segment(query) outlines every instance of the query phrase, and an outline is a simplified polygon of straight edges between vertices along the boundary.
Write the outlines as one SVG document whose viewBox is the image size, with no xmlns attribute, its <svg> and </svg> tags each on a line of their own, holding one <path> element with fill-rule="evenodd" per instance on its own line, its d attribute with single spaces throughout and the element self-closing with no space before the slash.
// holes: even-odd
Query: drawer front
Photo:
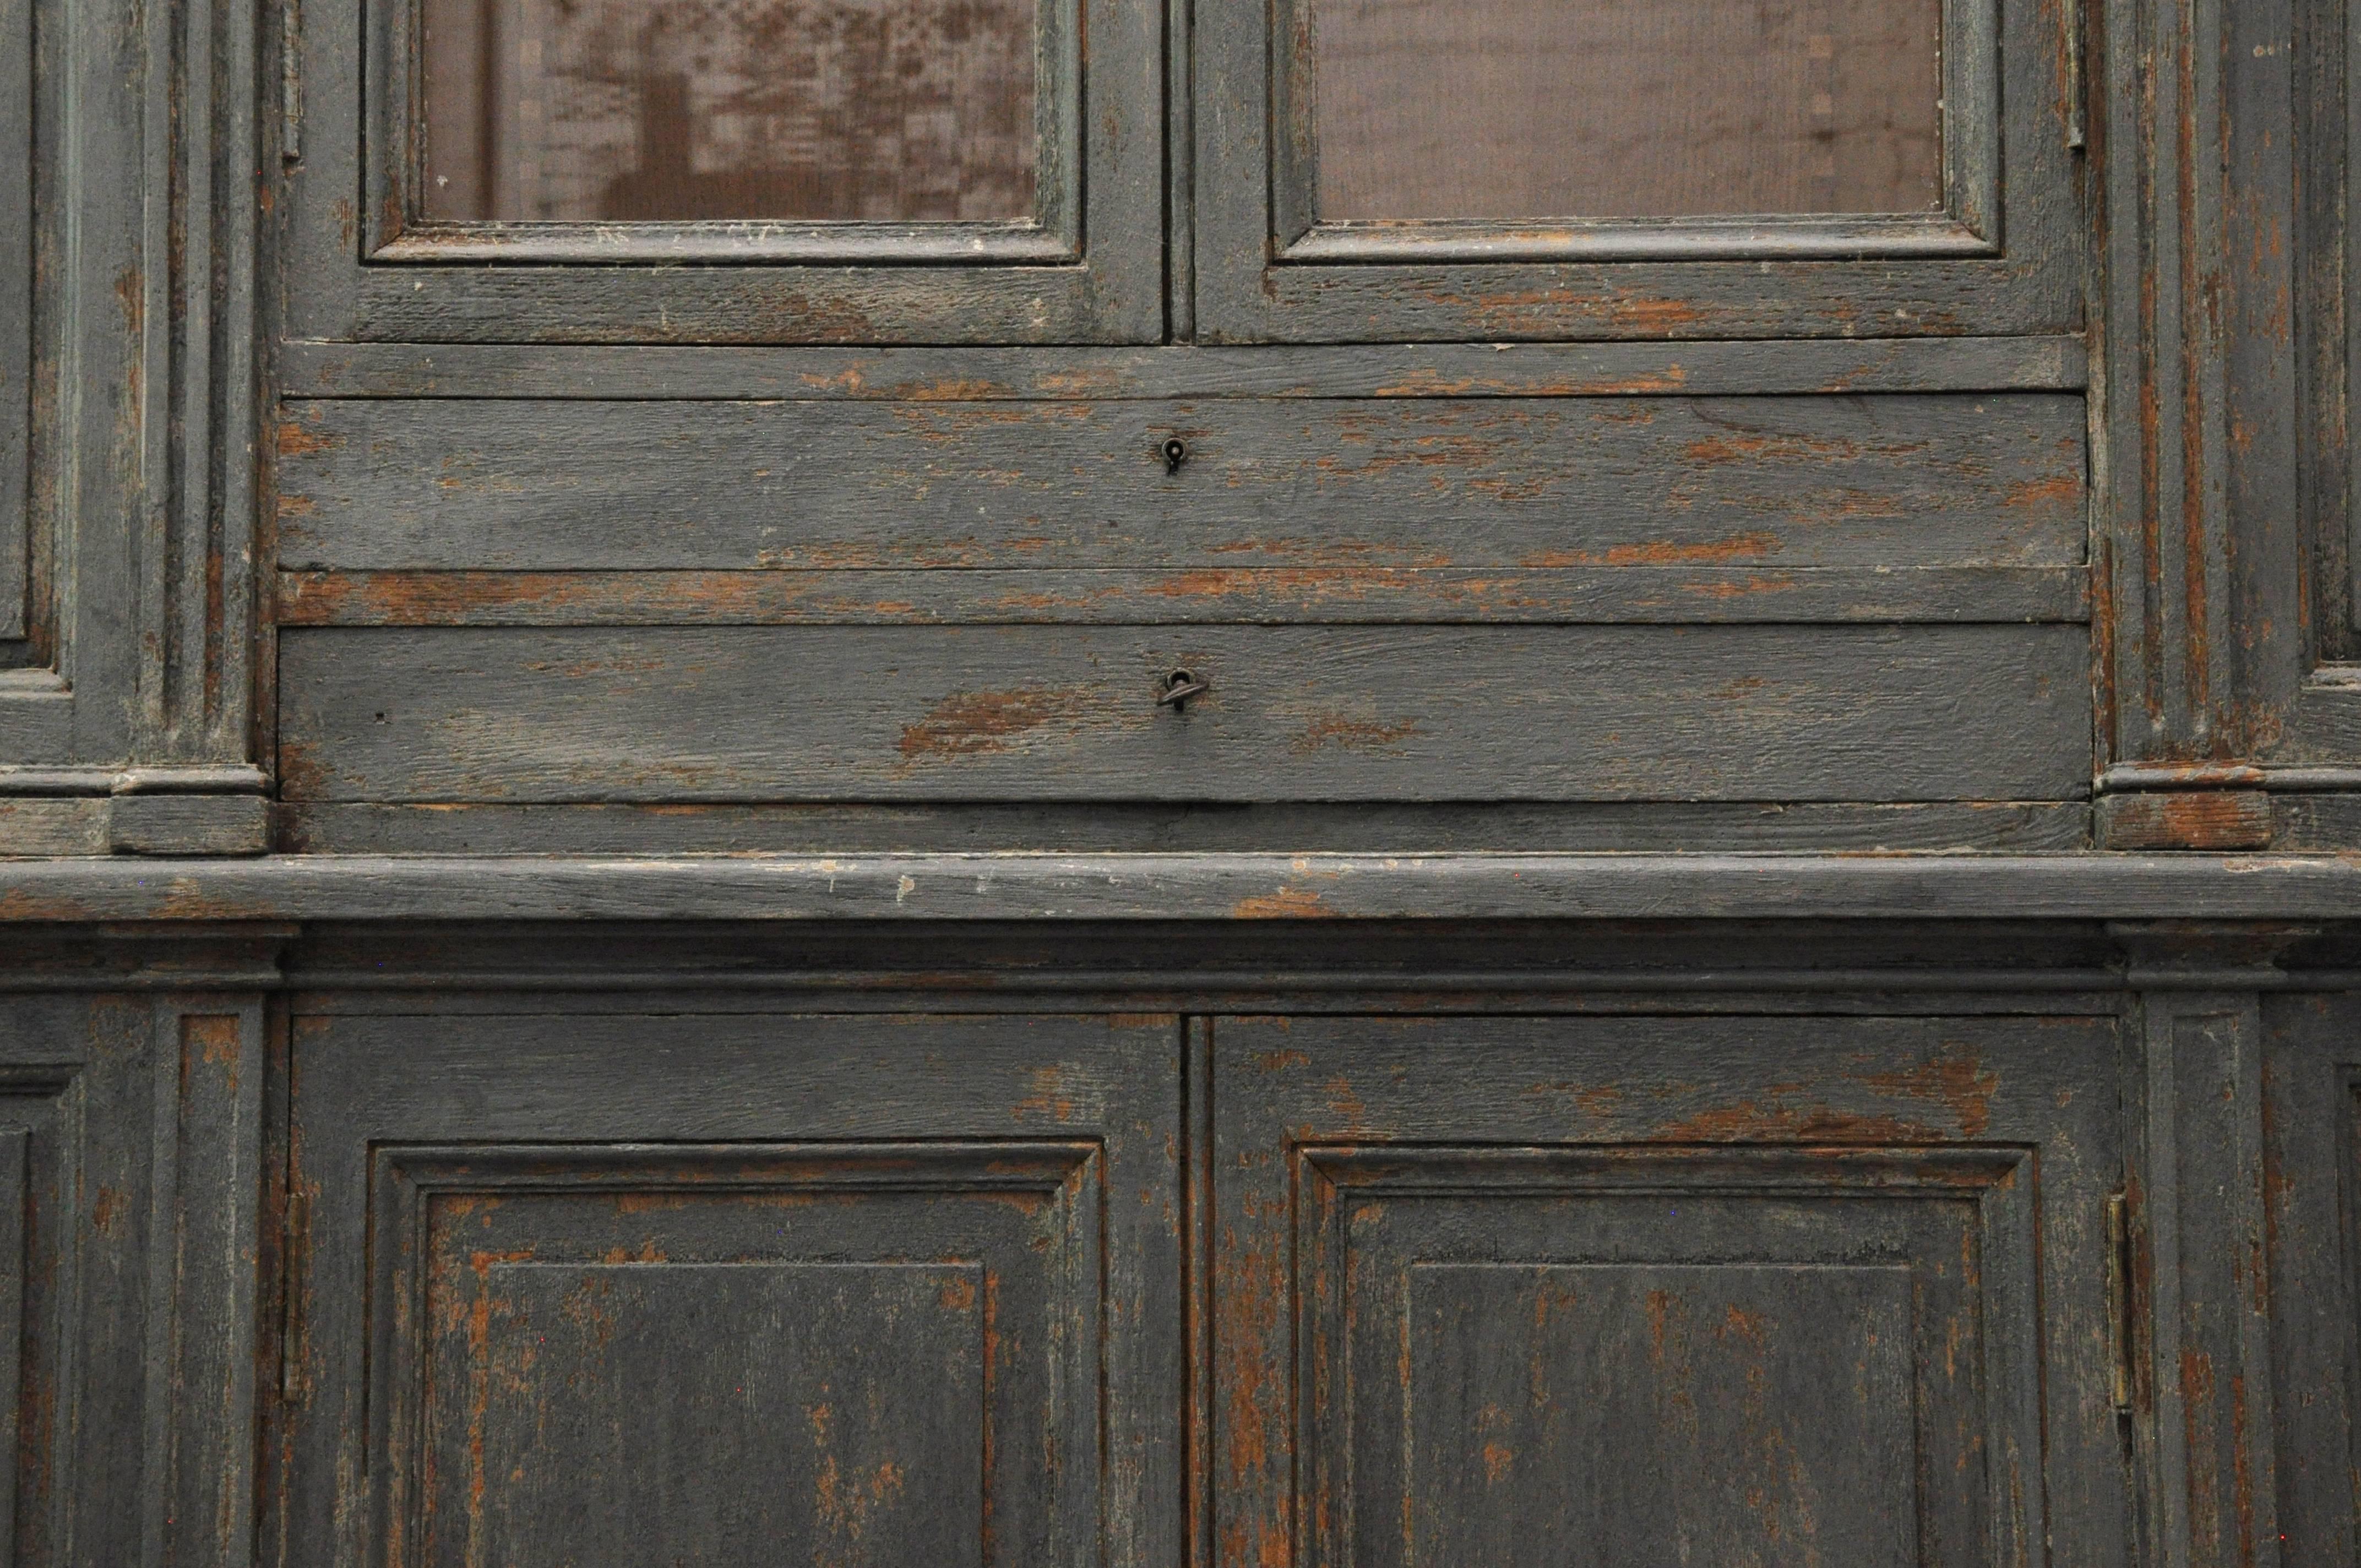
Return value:
<svg viewBox="0 0 2361 1568">
<path fill-rule="evenodd" d="M 2083 400 L 2069 393 L 1797 397 L 1413 400 L 1264 399 L 1005 403 L 472 401 L 325 400 L 290 403 L 280 433 L 280 565 L 291 570 L 377 572 L 1191 567 L 2064 566 L 2085 560 Z M 1187 450 L 1176 467 L 1163 450 L 1176 437 Z"/>
<path fill-rule="evenodd" d="M 2081 626 L 853 627 L 303 629 L 282 634 L 280 775 L 290 801 L 1257 800 L 1841 800 L 2070 799 L 2086 793 L 2092 762 L 2087 630 Z M 1184 668 L 1211 685 L 1180 710 L 1157 703 L 1159 682 Z"/>
</svg>

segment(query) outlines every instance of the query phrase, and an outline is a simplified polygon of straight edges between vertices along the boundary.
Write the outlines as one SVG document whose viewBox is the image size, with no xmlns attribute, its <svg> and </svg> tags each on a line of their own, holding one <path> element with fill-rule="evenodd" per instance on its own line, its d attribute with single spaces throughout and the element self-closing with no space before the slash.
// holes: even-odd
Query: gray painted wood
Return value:
<svg viewBox="0 0 2361 1568">
<path fill-rule="evenodd" d="M 268 1286 L 260 1268 L 264 1141 L 265 1018 L 258 995 L 217 992 L 159 1000 L 156 1026 L 159 1135 L 170 1139 L 159 1154 L 160 1169 L 169 1152 L 170 1188 L 159 1180 L 157 1209 L 170 1227 L 150 1240 L 151 1258 L 169 1270 L 170 1313 L 152 1320 L 168 1331 L 153 1361 L 153 1394 L 170 1423 L 169 1465 L 159 1464 L 148 1493 L 167 1508 L 161 1535 L 167 1561 L 197 1568 L 236 1568 L 254 1563 L 260 1542 L 257 1510 L 259 1318 Z"/>
<path fill-rule="evenodd" d="M 2081 566 L 1757 567 L 1612 565 L 1595 568 L 1315 567 L 902 570 L 285 572 L 276 579 L 277 626 L 449 626 L 1006 624 L 1695 624 L 2084 622 L 2090 619 L 2089 572 Z"/>
<path fill-rule="evenodd" d="M 280 785 L 287 800 L 506 801 L 1521 799 L 2070 799 L 2088 787 L 2087 642 L 2080 628 L 1264 628 L 1205 627 L 1172 630 L 1073 628 L 728 628 L 635 632 L 551 630 L 294 630 L 281 639 Z M 1181 712 L 1159 703 L 1159 683 L 1180 669 L 1212 684 Z"/>
<path fill-rule="evenodd" d="M 20 931 L 52 922 L 364 920 L 950 920 L 1083 921 L 1361 919 L 2155 919 L 2161 909 L 2187 921 L 2336 921 L 2361 906 L 2361 867 L 2339 856 L 2246 854 L 1954 855 L 1390 853 L 1020 853 L 1002 852 L 758 857 L 284 855 L 256 860 L 0 861 L 0 918 Z"/>
<path fill-rule="evenodd" d="M 1548 1541 L 1555 1561 L 1663 1563 L 1822 1551 L 1830 1560 L 2003 1563 L 2040 1548 L 2092 1564 L 2125 1562 L 2121 1454 L 2111 1405 L 2104 1280 L 2061 1260 L 2092 1258 L 2116 1149 L 2113 1019 L 2022 1021 L 1314 1018 L 1213 1019 L 1213 1562 L 1435 1562 L 1466 1541 Z"/>
<path fill-rule="evenodd" d="M 0 10 L 0 49 L 13 75 L 0 81 L 0 165 L 16 164 L 0 215 L 0 762 L 57 765 L 239 761 L 250 749 L 255 500 L 257 225 L 252 15 L 212 5 L 137 5 L 104 16 L 40 0 Z"/>
<path fill-rule="evenodd" d="M 269 849 L 268 803 L 258 795 L 126 795 L 113 799 L 108 816 L 108 847 L 112 852 L 158 855 L 256 855 Z"/>
<path fill-rule="evenodd" d="M 35 141 L 35 52 L 33 0 L 7 0 L 0 5 L 0 667 L 30 662 L 28 601 L 33 540 L 28 488 L 32 420 Z"/>
<path fill-rule="evenodd" d="M 0 857 L 32 857 L 92 855 L 107 853 L 109 803 L 101 798 L 16 800 L 0 799 Z"/>
<path fill-rule="evenodd" d="M 2349 992 L 2268 999 L 2262 1007 L 2267 1223 L 2270 1237 L 2268 1291 L 2277 1493 L 2266 1501 L 2276 1510 L 2281 1562 L 2344 1562 L 2361 1549 L 2356 1525 L 2356 1394 L 2361 1392 L 2361 1312 L 2356 1309 L 2353 1193 L 2361 1176 L 2361 1148 L 2354 1138 L 2361 1086 L 2361 999 Z"/>
<path fill-rule="evenodd" d="M 580 399 L 859 399 L 889 401 L 1247 397 L 1435 397 L 1696 395 L 2084 389 L 2088 357 L 2080 335 L 2023 337 L 1893 337 L 1772 343 L 1736 341 L 1228 347 L 1179 344 L 1119 349 L 917 348 L 873 349 L 349 344 L 296 340 L 280 346 L 277 385 L 287 397 L 446 397 Z"/>
<path fill-rule="evenodd" d="M 857 238 L 798 228 L 582 225 L 552 236 L 476 225 L 446 243 L 403 244 L 404 231 L 422 215 L 406 181 L 412 135 L 407 54 L 416 32 L 414 9 L 396 0 L 343 10 L 306 9 L 291 49 L 302 96 L 302 159 L 288 171 L 280 251 L 288 280 L 287 320 L 298 336 L 406 342 L 1060 343 L 1152 341 L 1163 329 L 1162 18 L 1108 0 L 1045 8 L 1041 101 L 1048 138 L 1040 235 L 1018 245 L 1031 258 L 945 257 L 943 241 L 900 225 L 857 225 Z M 1060 266 L 1043 259 L 1079 244 L 1080 259 Z M 509 249 L 524 258 L 454 267 Z M 651 255 L 696 263 L 652 266 Z"/>
<path fill-rule="evenodd" d="M 1225 200 L 1199 204 L 1194 242 L 1200 332 L 1211 341 L 1497 340 L 1604 337 L 1803 337 L 1880 332 L 2035 332 L 2070 329 L 2079 323 L 2081 195 L 2067 146 L 2066 57 L 2054 12 L 2037 4 L 2005 0 L 1995 20 L 1977 7 L 1951 7 L 1948 204 L 1965 230 L 2001 241 L 2004 258 L 1913 258 L 1889 236 L 1826 236 L 1818 261 L 1784 258 L 1810 244 L 1774 216 L 1708 225 L 1631 225 L 1590 232 L 1555 214 L 1533 214 L 1525 225 L 1460 225 L 1430 259 L 1417 253 L 1430 236 L 1382 225 L 1371 239 L 1346 233 L 1349 261 L 1291 253 L 1304 222 L 1301 169 L 1316 157 L 1301 93 L 1288 93 L 1308 13 L 1297 6 L 1219 8 L 1202 14 L 1197 34 L 1193 168 Z M 1600 248 L 1635 260 L 1590 260 Z M 1985 206 L 1999 182 L 1997 212 Z"/>
<path fill-rule="evenodd" d="M 781 1532 L 848 1550 L 850 1562 L 958 1554 L 984 1562 L 1141 1564 L 1162 1560 L 1176 1525 L 1179 1444 L 1169 1416 L 1180 1348 L 1163 1322 L 1178 1287 L 1178 1019 L 679 1018 L 294 1020 L 297 1334 L 286 1467 L 287 1562 L 368 1563 L 379 1540 L 404 1541 L 410 1560 L 456 1563 L 500 1546 L 506 1561 L 558 1562 L 604 1548 L 616 1508 L 638 1502 L 680 1542 L 755 1549 Z"/>
<path fill-rule="evenodd" d="M 1965 849 L 1991 851 L 2072 851 L 2090 843 L 2091 808 L 2082 802 L 1691 804 L 1591 802 L 1544 806 L 1254 805 L 1076 806 L 1021 803 L 962 806 L 954 817 L 919 806 L 403 806 L 295 802 L 275 811 L 278 847 L 288 853 L 344 855 L 532 853 L 675 855 L 706 852 L 818 854 L 906 850 L 928 845 L 981 851 L 1239 851 L 1257 848 L 1329 852 L 1541 851 L 1900 851 Z M 98 850 L 27 849 L 24 853 L 93 853 Z"/>
<path fill-rule="evenodd" d="M 279 430 L 279 563 L 286 567 L 393 569 L 1061 567 L 1801 565 L 2070 565 L 2084 558 L 2082 405 L 2066 395 L 1812 400 L 1002 405 L 509 403 L 346 400 L 295 403 Z M 1174 473 L 1159 449 L 1176 436 L 1189 450 Z"/>
<path fill-rule="evenodd" d="M 2134 1409 L 2149 1418 L 2137 1425 L 2136 1456 L 2147 1473 L 2150 1538 L 2171 1543 L 2174 1562 L 2270 1568 L 2282 1559 L 2276 1519 L 2277 1478 L 2269 1435 L 2275 1425 L 2268 1302 L 2265 1161 L 2260 1090 L 2263 1046 L 2257 1003 L 2251 994 L 2184 992 L 2143 997 L 2136 1105 L 2140 1135 L 2133 1170 L 2133 1287 L 2147 1332 L 2132 1380 Z M 2186 956 L 2138 955 L 2159 967 L 2186 964 Z"/>
</svg>

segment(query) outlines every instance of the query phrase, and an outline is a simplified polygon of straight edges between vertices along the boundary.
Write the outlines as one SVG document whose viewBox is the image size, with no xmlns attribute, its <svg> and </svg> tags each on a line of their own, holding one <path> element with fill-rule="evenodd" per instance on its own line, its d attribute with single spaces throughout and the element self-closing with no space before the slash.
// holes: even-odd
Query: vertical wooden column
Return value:
<svg viewBox="0 0 2361 1568">
<path fill-rule="evenodd" d="M 2290 0 L 2140 0 L 2106 6 L 2098 162 L 2103 173 L 2098 467 L 2107 508 L 2097 541 L 2110 596 L 2112 723 L 2103 719 L 2102 847 L 2235 849 L 2268 843 L 2271 814 L 2255 762 L 2276 740 L 2301 668 L 2302 616 L 2285 592 L 2301 543 L 2298 500 L 2293 16 Z"/>
<path fill-rule="evenodd" d="M 2257 992 L 2238 982 L 2268 983 L 2288 932 L 2220 932 L 2170 922 L 2114 927 L 2130 958 L 2137 1026 L 2127 1046 L 2136 1058 L 2125 1076 L 2133 1135 L 2126 1189 L 2130 1200 L 2134 1446 L 2145 1498 L 2146 1560 L 2175 1568 L 2274 1568 L 2279 1564 L 2265 1198 L 2261 1023 Z"/>
<path fill-rule="evenodd" d="M 154 1172 L 150 1194 L 152 1245 L 148 1257 L 150 1298 L 148 1396 L 152 1470 L 145 1496 L 148 1562 L 181 1568 L 230 1568 L 255 1561 L 257 1372 L 263 1166 L 264 1004 L 259 993 L 181 992 L 158 999 L 154 1034 Z"/>
</svg>

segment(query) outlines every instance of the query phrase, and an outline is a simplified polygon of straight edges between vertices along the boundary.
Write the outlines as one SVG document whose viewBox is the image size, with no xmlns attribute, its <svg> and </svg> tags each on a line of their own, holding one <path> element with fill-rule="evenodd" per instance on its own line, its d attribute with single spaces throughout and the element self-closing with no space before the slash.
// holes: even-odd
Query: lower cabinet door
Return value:
<svg viewBox="0 0 2361 1568">
<path fill-rule="evenodd" d="M 2115 1030 L 2112 1019 L 1600 1018 L 1223 1019 L 1213 1024 L 1213 1356 L 1208 1464 L 1219 1568 L 1466 1568 L 1535 1564 L 1877 1568 L 2121 1564 L 2125 1530 L 2103 1239 L 2116 1160 Z"/>
<path fill-rule="evenodd" d="M 692 1563 L 1135 1565 L 1167 1563 L 1179 1531 L 1179 1021 L 1076 1017 L 299 1016 L 293 1029 L 288 1563 L 511 1568 Z"/>
</svg>

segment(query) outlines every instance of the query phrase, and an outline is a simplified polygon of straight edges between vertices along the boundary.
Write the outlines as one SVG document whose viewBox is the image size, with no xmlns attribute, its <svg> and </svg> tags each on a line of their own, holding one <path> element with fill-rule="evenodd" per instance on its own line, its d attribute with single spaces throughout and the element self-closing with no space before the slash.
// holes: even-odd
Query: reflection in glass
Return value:
<svg viewBox="0 0 2361 1568">
<path fill-rule="evenodd" d="M 1941 0 L 1294 0 L 1308 8 L 1317 214 L 1325 219 L 1490 219 L 1924 212 L 1942 203 L 1938 122 Z"/>
<path fill-rule="evenodd" d="M 422 214 L 431 220 L 1005 220 L 1032 214 L 1036 162 L 1034 0 L 423 0 Z"/>
</svg>

